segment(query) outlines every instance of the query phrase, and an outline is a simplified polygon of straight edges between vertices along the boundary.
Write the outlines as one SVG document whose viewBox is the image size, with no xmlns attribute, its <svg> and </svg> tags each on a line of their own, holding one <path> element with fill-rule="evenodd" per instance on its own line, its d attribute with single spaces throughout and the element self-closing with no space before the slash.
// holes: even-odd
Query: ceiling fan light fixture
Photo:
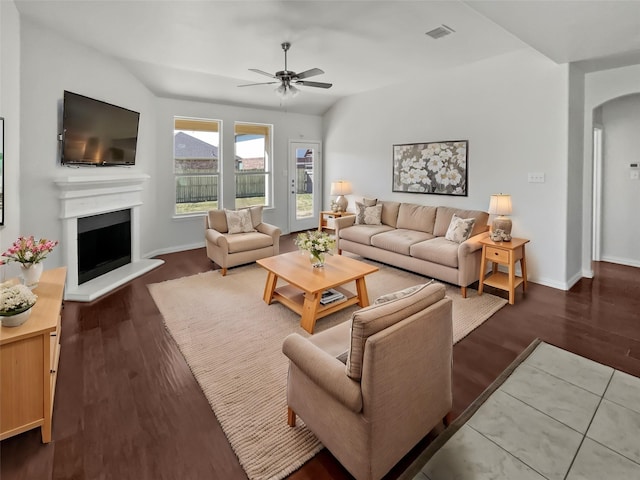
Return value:
<svg viewBox="0 0 640 480">
<path fill-rule="evenodd" d="M 282 83 L 280 86 L 275 89 L 276 94 L 277 94 L 284 99 L 292 98 L 298 95 L 300 90 L 294 86 L 289 84 Z"/>
</svg>

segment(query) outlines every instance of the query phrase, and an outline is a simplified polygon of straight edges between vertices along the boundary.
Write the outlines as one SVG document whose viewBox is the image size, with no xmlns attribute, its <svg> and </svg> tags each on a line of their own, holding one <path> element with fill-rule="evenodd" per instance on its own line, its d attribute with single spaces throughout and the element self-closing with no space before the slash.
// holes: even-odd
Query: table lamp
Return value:
<svg viewBox="0 0 640 480">
<path fill-rule="evenodd" d="M 338 208 L 338 212 L 345 212 L 348 205 L 348 200 L 344 196 L 352 193 L 352 188 L 350 182 L 341 180 L 331 183 L 331 188 L 330 195 L 337 195 L 335 202 Z"/>
<path fill-rule="evenodd" d="M 503 231 L 507 236 L 511 236 L 512 222 L 506 215 L 510 215 L 512 212 L 512 207 L 511 196 L 508 194 L 495 194 L 490 197 L 489 215 L 498 215 L 493 221 L 491 230 L 494 232 L 499 229 Z"/>
</svg>

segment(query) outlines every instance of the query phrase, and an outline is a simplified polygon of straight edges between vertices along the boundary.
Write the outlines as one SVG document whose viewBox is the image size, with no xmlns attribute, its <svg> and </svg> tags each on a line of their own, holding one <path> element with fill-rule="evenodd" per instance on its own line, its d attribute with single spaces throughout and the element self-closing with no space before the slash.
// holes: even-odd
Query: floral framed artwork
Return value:
<svg viewBox="0 0 640 480">
<path fill-rule="evenodd" d="M 393 192 L 400 192 L 468 196 L 468 141 L 464 140 L 393 145 Z"/>
<path fill-rule="evenodd" d="M 4 166 L 4 118 L 0 116 L 0 225 L 4 225 Z"/>
</svg>

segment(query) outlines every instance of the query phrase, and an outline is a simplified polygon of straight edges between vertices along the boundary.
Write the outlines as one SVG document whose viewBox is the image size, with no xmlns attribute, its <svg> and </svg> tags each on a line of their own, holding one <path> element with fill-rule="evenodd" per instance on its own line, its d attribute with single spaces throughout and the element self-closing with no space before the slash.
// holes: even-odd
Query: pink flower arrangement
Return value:
<svg viewBox="0 0 640 480">
<path fill-rule="evenodd" d="M 7 251 L 1 255 L 5 259 L 0 260 L 0 265 L 14 261 L 25 265 L 38 263 L 44 260 L 49 253 L 58 245 L 59 241 L 51 241 L 43 238 L 36 241 L 33 236 L 25 237 L 20 236 Z"/>
</svg>

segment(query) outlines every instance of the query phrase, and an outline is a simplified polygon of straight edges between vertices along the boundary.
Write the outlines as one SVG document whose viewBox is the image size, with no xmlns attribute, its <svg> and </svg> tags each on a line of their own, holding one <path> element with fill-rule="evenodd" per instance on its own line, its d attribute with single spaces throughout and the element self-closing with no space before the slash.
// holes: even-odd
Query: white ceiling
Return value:
<svg viewBox="0 0 640 480">
<path fill-rule="evenodd" d="M 558 63 L 577 61 L 588 71 L 640 62 L 640 0 L 617 1 L 563 0 L 547 1 L 426 1 L 382 0 L 322 1 L 305 0 L 289 1 L 260 0 L 252 1 L 187 1 L 15 0 L 21 16 L 116 58 L 157 95 L 267 108 L 285 108 L 289 111 L 320 114 L 342 97 L 422 77 L 437 71 L 503 54 L 531 46 Z M 326 74 L 308 79 L 334 84 L 329 90 L 301 86 L 302 93 L 283 105 L 273 91 L 276 85 L 237 88 L 239 84 L 270 80 L 247 69 L 256 68 L 273 73 L 284 68 L 284 58 L 280 43 L 289 40 L 288 69 L 299 72 L 315 67 L 323 69 Z M 450 27 L 456 32 L 437 41 L 424 34 L 442 24 Z"/>
</svg>

